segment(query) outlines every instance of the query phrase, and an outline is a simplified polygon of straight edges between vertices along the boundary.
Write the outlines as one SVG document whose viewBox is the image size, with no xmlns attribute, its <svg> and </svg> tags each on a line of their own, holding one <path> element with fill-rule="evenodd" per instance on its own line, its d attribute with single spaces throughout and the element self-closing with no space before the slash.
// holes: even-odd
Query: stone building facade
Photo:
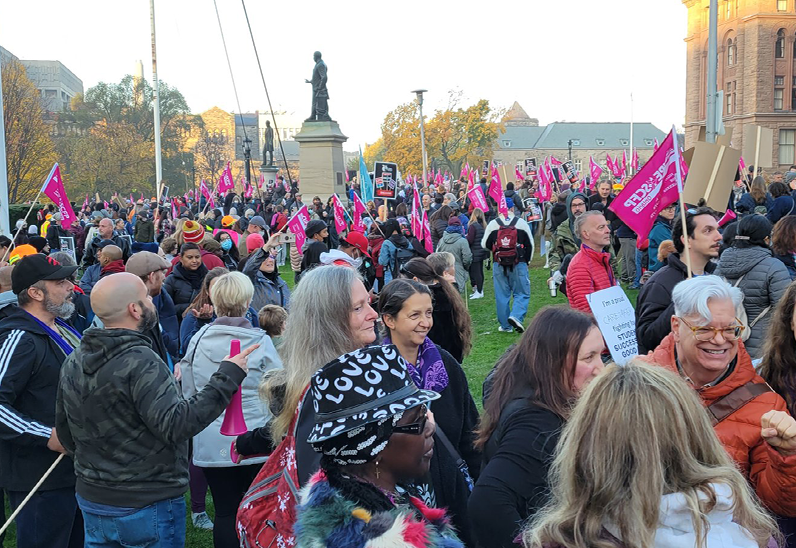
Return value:
<svg viewBox="0 0 796 548">
<path fill-rule="evenodd" d="M 774 132 L 772 167 L 783 171 L 796 162 L 796 24 L 796 0 L 718 0 L 718 64 L 717 87 L 725 92 L 722 107 L 724 126 L 733 129 L 732 146 L 740 150 L 743 146 L 743 124 L 752 124 L 771 128 Z M 688 11 L 686 99 L 686 147 L 691 147 L 698 138 L 700 126 L 704 126 L 706 115 L 707 60 L 709 0 L 682 0 Z M 747 164 L 753 163 L 753 159 L 745 158 Z"/>
</svg>

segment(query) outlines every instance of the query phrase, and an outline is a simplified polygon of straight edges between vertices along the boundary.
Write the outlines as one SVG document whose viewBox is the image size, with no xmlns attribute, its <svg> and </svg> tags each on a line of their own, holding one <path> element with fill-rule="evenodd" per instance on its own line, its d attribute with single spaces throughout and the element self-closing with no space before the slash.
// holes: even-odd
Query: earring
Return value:
<svg viewBox="0 0 796 548">
<path fill-rule="evenodd" d="M 377 459 L 375 462 L 375 473 L 377 480 L 378 480 L 380 476 L 379 467 L 379 463 Z"/>
</svg>

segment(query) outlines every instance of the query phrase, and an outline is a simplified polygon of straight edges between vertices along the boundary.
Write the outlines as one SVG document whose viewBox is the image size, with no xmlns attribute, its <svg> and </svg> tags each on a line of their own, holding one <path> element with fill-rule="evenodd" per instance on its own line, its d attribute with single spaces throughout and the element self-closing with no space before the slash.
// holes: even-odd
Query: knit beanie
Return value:
<svg viewBox="0 0 796 548">
<path fill-rule="evenodd" d="M 185 242 L 195 243 L 199 243 L 203 241 L 205 232 L 202 226 L 198 223 L 194 221 L 188 220 L 183 225 L 183 235 Z"/>
</svg>

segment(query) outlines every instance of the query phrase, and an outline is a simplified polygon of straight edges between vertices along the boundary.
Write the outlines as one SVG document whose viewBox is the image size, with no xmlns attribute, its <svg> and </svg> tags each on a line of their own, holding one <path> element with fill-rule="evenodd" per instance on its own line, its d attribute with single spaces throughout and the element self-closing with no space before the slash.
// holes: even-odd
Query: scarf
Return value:
<svg viewBox="0 0 796 548">
<path fill-rule="evenodd" d="M 446 228 L 445 232 L 448 233 L 454 233 L 459 234 L 463 236 L 464 234 L 463 226 L 461 225 L 450 225 Z"/>
<path fill-rule="evenodd" d="M 64 352 L 67 357 L 74 351 L 74 348 L 56 331 L 52 329 L 33 315 L 28 313 L 42 328 L 47 334 L 59 347 Z M 56 318 L 55 321 L 60 327 L 67 330 L 75 336 L 79 340 L 83 337 L 66 322 L 60 318 Z"/>
<path fill-rule="evenodd" d="M 406 361 L 407 368 L 413 380 L 418 387 L 425 390 L 431 390 L 440 393 L 448 386 L 449 379 L 439 349 L 427 336 L 424 341 L 418 349 L 418 356 L 416 365 Z M 392 344 L 390 337 L 386 337 L 382 344 L 387 345 Z"/>
<path fill-rule="evenodd" d="M 101 269 L 101 276 L 116 273 L 125 272 L 125 268 L 124 261 L 121 259 L 111 262 Z"/>
<path fill-rule="evenodd" d="M 191 286 L 193 290 L 198 290 L 200 289 L 205 276 L 208 271 L 204 264 L 200 264 L 199 268 L 195 270 L 189 270 L 184 268 L 182 264 L 178 262 L 174 267 Z"/>
</svg>

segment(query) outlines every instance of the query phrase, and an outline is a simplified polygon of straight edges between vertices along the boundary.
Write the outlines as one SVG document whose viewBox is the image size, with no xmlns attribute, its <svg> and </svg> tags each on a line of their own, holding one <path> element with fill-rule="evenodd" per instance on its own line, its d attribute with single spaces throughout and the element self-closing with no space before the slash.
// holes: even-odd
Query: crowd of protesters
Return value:
<svg viewBox="0 0 796 548">
<path fill-rule="evenodd" d="M 796 529 L 796 276 L 796 218 L 788 183 L 796 183 L 796 167 L 782 181 L 742 180 L 730 200 L 737 220 L 719 225 L 723 213 L 694 203 L 681 216 L 676 203 L 664 208 L 644 242 L 608 208 L 618 191 L 610 182 L 565 184 L 547 204 L 538 202 L 534 180 L 507 184 L 500 203 L 488 191 L 487 180 L 439 179 L 432 185 L 399 185 L 394 200 L 366 200 L 360 230 L 339 231 L 333 199 L 304 201 L 297 184 L 282 181 L 251 198 L 235 195 L 160 200 L 123 200 L 84 205 L 72 226 L 62 227 L 61 215 L 50 207 L 17 224 L 13 239 L 0 237 L 0 485 L 14 511 L 18 547 L 185 546 L 187 522 L 212 531 L 214 546 L 331 546 L 585 548 L 627 546 L 786 546 Z M 635 314 L 640 356 L 621 368 L 613 364 L 587 298 L 591 293 L 621 284 L 639 289 Z M 478 343 L 466 302 L 485 297 L 485 269 L 491 270 L 496 331 L 522 334 L 491 367 L 477 404 L 463 362 Z M 538 242 L 550 291 L 565 291 L 570 306 L 544 306 L 526 323 L 531 296 L 529 270 Z M 304 244 L 297 248 L 289 223 L 305 205 Z M 477 184 L 487 196 L 487 208 L 476 208 L 467 192 Z M 237 412 L 246 433 L 221 434 Z M 364 198 L 355 182 L 347 198 Z M 422 207 L 419 233 L 412 204 Z M 209 491 L 215 512 L 205 507 Z"/>
</svg>

